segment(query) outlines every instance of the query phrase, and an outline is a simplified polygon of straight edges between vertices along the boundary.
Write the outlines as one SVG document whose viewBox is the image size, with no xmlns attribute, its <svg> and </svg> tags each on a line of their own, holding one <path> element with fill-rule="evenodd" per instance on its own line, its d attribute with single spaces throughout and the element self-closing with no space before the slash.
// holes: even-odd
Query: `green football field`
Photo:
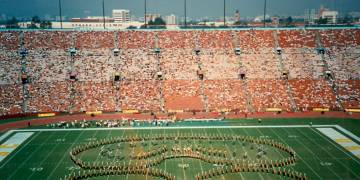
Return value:
<svg viewBox="0 0 360 180">
<path fill-rule="evenodd" d="M 275 171 L 295 172 L 308 179 L 360 179 L 360 159 L 356 153 L 360 151 L 358 138 L 359 134 L 358 129 L 359 125 L 358 120 L 330 120 L 314 121 L 312 126 L 308 125 L 310 119 L 296 120 L 285 121 L 277 120 L 264 121 L 258 124 L 255 120 L 232 120 L 217 122 L 183 122 L 166 127 L 135 127 L 113 128 L 63 129 L 50 129 L 42 128 L 17 130 L 6 133 L 0 141 L 3 151 L 10 147 L 3 144 L 10 141 L 13 136 L 26 132 L 34 132 L 0 162 L 0 179 L 63 179 L 88 174 L 97 174 L 93 179 L 164 179 L 148 173 L 115 174 L 107 175 L 105 171 L 116 172 L 115 167 L 123 167 L 127 170 L 131 167 L 145 167 L 145 165 L 154 172 L 160 172 L 176 179 L 185 180 L 201 177 L 206 178 L 206 173 L 215 175 L 207 177 L 211 179 L 231 180 L 240 179 L 292 179 L 284 175 L 269 173 Z M 335 131 L 345 137 L 335 140 L 322 133 L 321 129 L 331 132 Z M 240 172 L 231 172 L 229 168 L 254 166 L 256 170 L 244 170 Z M 270 167 L 268 172 L 261 172 L 260 164 L 278 164 L 277 167 Z M 71 155 L 83 163 L 83 168 L 71 160 Z M 296 158 L 294 162 L 281 164 L 284 159 L 288 160 L 292 157 Z M 338 143 L 354 143 L 349 149 Z M 101 167 L 105 170 L 97 170 L 96 167 Z M 294 155 L 288 151 L 295 151 Z"/>
</svg>

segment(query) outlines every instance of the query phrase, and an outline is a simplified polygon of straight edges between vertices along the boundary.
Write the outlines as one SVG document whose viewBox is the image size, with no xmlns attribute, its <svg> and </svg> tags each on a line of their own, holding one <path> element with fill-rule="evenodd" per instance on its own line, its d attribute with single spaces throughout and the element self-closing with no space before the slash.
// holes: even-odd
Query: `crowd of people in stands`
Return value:
<svg viewBox="0 0 360 180">
<path fill-rule="evenodd" d="M 211 111 L 232 110 L 248 112 L 250 106 L 256 111 L 264 111 L 268 108 L 279 108 L 285 111 L 292 111 L 292 99 L 299 110 L 305 111 L 315 107 L 335 108 L 339 100 L 345 107 L 360 108 L 359 97 L 360 60 L 359 56 L 360 30 L 339 29 L 341 30 L 256 30 L 182 31 L 37 31 L 0 31 L 0 115 L 21 113 L 25 100 L 28 112 L 73 112 L 98 110 L 107 111 L 128 110 L 151 111 L 170 110 L 186 110 Z M 28 51 L 23 65 L 18 51 L 23 45 Z M 326 49 L 323 56 L 315 49 L 321 46 Z M 326 68 L 331 72 L 331 81 L 326 80 Z M 29 79 L 28 84 L 22 85 L 24 76 Z M 276 51 L 277 46 L 283 48 L 280 56 Z M 22 74 L 21 68 L 26 66 L 26 74 Z M 119 54 L 113 54 L 116 48 L 120 50 Z M 76 52 L 71 54 L 70 48 L 75 48 Z M 282 77 L 284 72 L 288 72 L 287 78 Z M 241 51 L 238 55 L 234 52 L 237 48 Z"/>
<path fill-rule="evenodd" d="M 324 65 L 320 55 L 316 53 L 315 49 L 310 49 L 306 48 L 302 49 L 298 48 L 284 48 L 283 51 L 283 57 L 282 55 L 284 68 L 289 71 L 289 77 L 292 78 L 298 78 L 296 79 L 305 78 L 310 78 L 317 79 L 321 77 L 323 75 L 324 71 Z"/>
</svg>

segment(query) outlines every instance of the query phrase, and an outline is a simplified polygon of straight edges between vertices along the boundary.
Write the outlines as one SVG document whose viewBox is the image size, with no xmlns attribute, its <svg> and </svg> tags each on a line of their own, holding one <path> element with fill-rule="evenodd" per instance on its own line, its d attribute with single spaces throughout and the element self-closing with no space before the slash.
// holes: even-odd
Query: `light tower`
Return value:
<svg viewBox="0 0 360 180">
<path fill-rule="evenodd" d="M 102 1 L 102 5 L 103 19 L 103 28 L 105 29 L 106 28 L 105 23 L 105 4 L 104 0 Z"/>
<path fill-rule="evenodd" d="M 187 26 L 187 0 L 184 0 L 184 17 L 185 15 L 184 24 L 186 28 Z"/>
<path fill-rule="evenodd" d="M 60 18 L 59 16 L 60 20 L 60 24 L 61 30 L 63 28 L 62 21 L 62 9 L 61 0 L 57 1 L 59 2 L 59 14 Z"/>
<path fill-rule="evenodd" d="M 266 25 L 266 18 L 265 20 L 266 16 L 266 12 L 267 0 L 265 0 L 264 5 L 264 14 L 263 19 L 264 23 L 263 26 L 265 29 Z"/>
</svg>

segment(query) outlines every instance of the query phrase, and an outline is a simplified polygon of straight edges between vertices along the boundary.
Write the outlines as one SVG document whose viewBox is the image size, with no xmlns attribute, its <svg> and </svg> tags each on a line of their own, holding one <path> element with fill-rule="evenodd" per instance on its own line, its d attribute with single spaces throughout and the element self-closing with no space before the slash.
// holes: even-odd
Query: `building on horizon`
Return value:
<svg viewBox="0 0 360 180">
<path fill-rule="evenodd" d="M 316 10 L 314 9 L 305 9 L 304 18 L 305 23 L 311 24 L 315 24 L 315 22 L 318 16 L 316 13 Z"/>
<path fill-rule="evenodd" d="M 170 15 L 165 17 L 165 21 L 167 25 L 176 25 L 177 23 L 177 17 L 173 14 Z"/>
<path fill-rule="evenodd" d="M 147 24 L 151 21 L 155 21 L 156 18 L 160 18 L 162 16 L 159 14 L 146 14 L 146 24 Z"/>
<path fill-rule="evenodd" d="M 112 14 L 114 21 L 114 22 L 119 23 L 123 23 L 130 22 L 131 20 L 130 10 L 122 9 L 113 9 Z"/>
<path fill-rule="evenodd" d="M 104 23 L 103 22 L 105 17 L 105 23 L 106 22 L 114 22 L 114 19 L 110 17 L 106 16 L 104 17 L 102 16 L 89 16 L 85 18 L 72 18 L 71 17 L 70 22 L 83 22 L 88 23 L 95 22 L 93 23 L 98 22 Z"/>
<path fill-rule="evenodd" d="M 236 22 L 240 22 L 240 13 L 238 9 L 235 11 L 234 18 L 235 23 Z"/>
<path fill-rule="evenodd" d="M 333 24 L 337 23 L 338 13 L 339 15 L 338 11 L 335 11 L 328 9 L 322 7 L 319 12 L 319 17 L 324 18 L 322 19 L 326 19 L 328 20 L 327 23 L 333 23 Z"/>
</svg>

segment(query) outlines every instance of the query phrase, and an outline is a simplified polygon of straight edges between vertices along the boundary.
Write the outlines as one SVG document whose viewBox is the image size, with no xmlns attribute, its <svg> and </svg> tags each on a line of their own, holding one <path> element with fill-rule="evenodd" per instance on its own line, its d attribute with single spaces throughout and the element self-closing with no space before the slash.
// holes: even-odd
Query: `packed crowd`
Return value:
<svg viewBox="0 0 360 180">
<path fill-rule="evenodd" d="M 358 79 L 356 80 L 340 80 L 336 81 L 336 83 L 339 89 L 339 93 L 340 99 L 342 103 L 345 108 L 359 108 L 360 106 L 360 80 Z"/>
<path fill-rule="evenodd" d="M 200 60 L 202 64 L 202 69 L 205 76 L 205 79 L 212 79 L 214 80 L 219 79 L 234 79 L 238 78 L 239 70 L 239 61 L 240 61 L 239 57 L 234 54 L 233 52 L 224 50 L 222 49 L 209 49 L 204 51 L 200 56 Z"/>
<path fill-rule="evenodd" d="M 316 41 L 315 31 L 313 30 L 283 30 L 278 32 L 279 42 L 279 46 L 283 48 L 315 48 L 316 46 L 316 44 L 315 39 Z"/>
<path fill-rule="evenodd" d="M 261 78 L 268 79 L 279 78 L 281 74 L 280 71 L 279 65 L 279 61 L 274 53 L 270 53 L 266 51 L 262 52 L 264 53 L 254 54 L 242 54 L 241 56 L 241 60 L 246 70 L 246 75 L 248 78 L 255 79 Z"/>
<path fill-rule="evenodd" d="M 0 85 L 9 84 L 14 84 L 19 81 L 20 75 L 21 77 L 21 70 L 20 72 L 21 67 L 21 63 L 20 58 L 17 53 L 16 51 L 4 51 L 0 50 Z"/>
<path fill-rule="evenodd" d="M 228 49 L 232 50 L 235 48 L 234 45 L 236 38 L 234 39 L 231 31 L 200 31 L 198 34 L 199 47 L 206 49 Z"/>
<path fill-rule="evenodd" d="M 151 49 L 155 47 L 155 32 L 149 31 L 122 31 L 124 32 L 119 32 L 118 37 L 118 48 L 125 49 Z"/>
<path fill-rule="evenodd" d="M 253 79 L 255 80 L 250 80 L 248 85 L 249 89 L 249 92 L 251 92 L 251 95 L 253 106 L 257 112 L 262 112 L 266 111 L 266 108 L 279 108 L 286 111 L 291 111 L 290 98 L 287 93 L 286 86 L 283 81 L 279 81 L 274 79 Z"/>
<path fill-rule="evenodd" d="M 65 50 L 71 47 L 71 43 L 74 42 L 73 38 L 76 38 L 76 34 L 82 34 L 77 32 L 71 31 L 25 31 L 23 34 L 23 40 L 25 47 L 29 50 L 41 50 L 39 49 L 48 50 Z M 19 38 L 18 41 L 21 41 L 21 38 Z"/>
<path fill-rule="evenodd" d="M 196 31 L 159 31 L 157 34 L 158 40 L 158 44 L 160 49 L 161 48 L 162 50 L 175 49 L 194 49 L 196 46 Z"/>
<path fill-rule="evenodd" d="M 205 94 L 208 100 L 208 105 L 210 110 L 220 111 L 237 110 L 241 112 L 247 112 L 246 103 L 246 99 L 243 86 L 243 82 L 239 80 L 235 79 L 227 79 L 225 80 L 206 80 L 205 83 L 205 90 L 204 94 Z"/>
<path fill-rule="evenodd" d="M 18 50 L 19 45 L 20 43 L 19 39 L 20 33 L 17 31 L 1 31 L 0 34 L 0 52 L 7 51 L 14 51 Z"/>
<path fill-rule="evenodd" d="M 115 111 L 116 101 L 115 103 L 116 97 L 116 90 L 113 86 L 112 82 L 108 81 L 103 82 L 81 81 L 83 82 L 80 81 L 76 82 L 74 88 L 76 93 L 73 99 L 74 103 L 73 104 L 73 108 L 72 110 L 76 112 L 83 111 Z"/>
<path fill-rule="evenodd" d="M 328 64 L 331 71 L 334 72 L 335 78 L 338 79 L 344 80 L 349 79 L 359 79 L 360 77 L 360 50 L 357 46 L 353 48 L 343 48 L 329 49 L 325 55 L 325 59 Z"/>
<path fill-rule="evenodd" d="M 322 79 L 318 80 L 312 79 L 291 79 L 293 80 L 289 80 L 290 85 L 294 94 L 293 97 L 298 108 L 303 111 L 308 111 L 313 109 L 311 108 L 318 108 L 320 107 L 333 109 L 337 108 L 336 103 L 336 98 L 333 92 L 333 91 L 326 80 Z"/>
<path fill-rule="evenodd" d="M 196 73 L 198 69 L 198 65 L 197 58 L 195 54 L 192 49 L 165 49 L 161 54 L 160 65 L 162 70 L 164 74 L 165 79 L 169 80 L 174 79 L 185 79 L 190 80 L 197 79 Z"/>
<path fill-rule="evenodd" d="M 123 77 L 123 78 L 127 79 L 146 80 L 154 79 L 155 76 L 158 71 L 159 66 L 155 56 L 150 54 L 150 50 L 132 49 L 128 49 L 130 50 L 124 50 L 122 54 L 121 55 L 121 59 L 116 61 L 120 61 L 121 70 L 120 70 Z"/>
<path fill-rule="evenodd" d="M 120 92 L 121 90 L 121 106 L 123 110 L 131 110 L 152 111 L 159 111 L 160 109 L 160 93 L 159 95 L 160 89 L 160 85 L 158 81 L 152 80 L 142 80 L 140 81 L 124 81 L 122 82 Z M 109 97 L 107 98 L 111 98 L 113 97 Z"/>
<path fill-rule="evenodd" d="M 238 31 L 236 32 L 237 40 L 241 49 L 244 53 L 261 53 L 260 50 L 270 48 L 274 49 L 275 45 L 275 41 L 273 33 L 275 31 L 267 30 L 249 30 L 247 31 Z"/>
<path fill-rule="evenodd" d="M 327 48 L 334 47 L 350 47 L 357 46 L 359 43 L 359 37 L 357 37 L 359 32 L 359 30 L 352 30 L 346 29 L 343 29 L 339 30 L 321 30 L 319 31 L 321 36 L 323 46 Z"/>
<path fill-rule="evenodd" d="M 360 61 L 360 30 L 341 29 L 339 30 L 273 30 L 173 31 L 84 31 L 0 31 L 0 115 L 20 113 L 23 100 L 23 88 L 21 78 L 21 58 L 19 54 L 20 42 L 24 42 L 24 47 L 29 51 L 25 59 L 29 81 L 28 112 L 70 111 L 90 111 L 97 110 L 110 111 L 132 109 L 150 111 L 157 111 L 161 109 L 162 100 L 166 110 L 210 110 L 233 109 L 246 112 L 246 88 L 252 100 L 252 105 L 257 112 L 272 107 L 280 108 L 286 111 L 290 110 L 288 88 L 282 76 L 282 67 L 289 72 L 288 78 L 296 105 L 304 110 L 309 110 L 313 107 L 335 107 L 335 96 L 330 83 L 323 80 L 326 63 L 333 74 L 334 83 L 338 86 L 339 97 L 344 106 L 359 108 L 358 86 Z M 319 37 L 326 50 L 324 62 L 316 51 Z M 276 54 L 276 41 L 282 49 L 282 60 Z M 243 87 L 243 80 L 239 80 L 240 74 L 244 74 L 248 83 Z M 70 56 L 69 48 L 77 49 L 75 56 Z M 120 48 L 119 56 L 114 55 L 114 48 Z M 236 55 L 235 50 L 239 46 L 241 55 Z M 115 75 L 119 75 L 119 83 L 114 82 Z M 202 81 L 198 76 L 200 71 L 204 76 Z M 161 52 L 157 55 L 154 51 L 157 47 Z M 158 80 L 159 72 L 163 80 Z M 71 81 L 71 76 L 76 78 Z"/>
<path fill-rule="evenodd" d="M 321 59 L 320 55 L 318 55 L 314 49 L 305 49 L 289 48 L 287 49 L 283 49 L 283 56 L 282 56 L 285 69 L 289 71 L 289 78 L 310 78 L 317 79 L 321 77 L 324 73 L 324 65 Z"/>
<path fill-rule="evenodd" d="M 0 85 L 0 115 L 14 114 L 18 114 L 23 112 L 22 111 L 23 93 L 22 90 L 21 85 Z"/>
<path fill-rule="evenodd" d="M 200 81 L 196 80 L 170 80 L 165 82 L 163 91 L 165 100 L 165 108 L 169 110 L 204 110 L 204 105 L 201 96 L 200 85 Z"/>
<path fill-rule="evenodd" d="M 68 83 L 66 82 L 53 82 L 49 83 L 45 82 L 37 82 L 35 83 L 31 83 L 29 86 L 29 94 L 30 94 L 29 98 L 30 100 L 28 106 L 28 111 L 31 112 L 67 112 L 70 104 L 70 99 L 68 87 Z"/>
</svg>

